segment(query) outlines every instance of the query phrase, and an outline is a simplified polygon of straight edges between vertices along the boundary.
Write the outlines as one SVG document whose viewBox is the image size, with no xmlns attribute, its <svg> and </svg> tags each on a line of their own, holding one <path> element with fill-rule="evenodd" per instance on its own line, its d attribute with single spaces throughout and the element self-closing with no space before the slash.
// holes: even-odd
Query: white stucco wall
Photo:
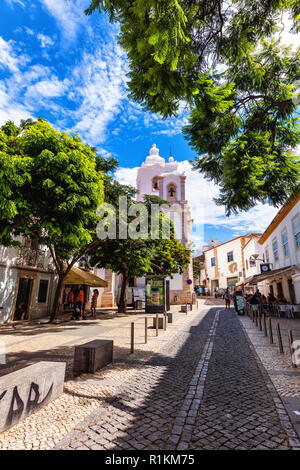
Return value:
<svg viewBox="0 0 300 470">
<path fill-rule="evenodd" d="M 283 273 L 275 277 L 275 279 L 270 279 L 260 285 L 268 292 L 271 283 L 273 286 L 275 296 L 278 295 L 277 288 L 277 282 L 281 282 L 284 296 L 289 301 L 291 301 L 290 293 L 288 283 L 289 278 L 293 280 L 296 302 L 300 304 L 300 275 L 296 272 L 300 270 L 300 247 L 297 247 L 295 237 L 293 231 L 293 222 L 298 216 L 300 219 L 300 200 L 296 204 L 264 242 L 260 245 L 266 261 L 267 263 L 267 256 L 269 253 L 269 260 L 272 270 L 293 266 L 296 274 L 292 275 L 289 273 Z M 282 234 L 285 230 L 287 234 L 288 246 L 288 253 L 287 256 L 284 252 L 282 238 Z M 277 240 L 278 252 L 278 260 L 275 259 L 273 248 L 273 241 Z"/>
</svg>

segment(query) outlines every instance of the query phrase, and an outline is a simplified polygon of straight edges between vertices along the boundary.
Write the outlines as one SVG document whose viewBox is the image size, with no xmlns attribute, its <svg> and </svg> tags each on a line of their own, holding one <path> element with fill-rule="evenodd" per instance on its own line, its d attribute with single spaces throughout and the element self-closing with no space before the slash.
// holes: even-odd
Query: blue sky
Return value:
<svg viewBox="0 0 300 470">
<path fill-rule="evenodd" d="M 97 13 L 87 18 L 82 11 L 89 5 L 89 0 L 1 0 L 0 37 L 0 125 L 10 118 L 17 123 L 23 118 L 41 116 L 50 121 L 56 128 L 70 132 L 78 132 L 85 141 L 97 147 L 99 154 L 115 156 L 121 164 L 116 176 L 120 181 L 135 184 L 136 169 L 145 159 L 153 142 L 159 147 L 161 156 L 168 157 L 171 146 L 173 155 L 187 175 L 187 196 L 191 204 L 194 223 L 194 241 L 198 247 L 210 237 L 218 238 L 220 242 L 250 231 L 263 231 L 276 213 L 276 209 L 268 206 L 258 206 L 248 213 L 239 214 L 229 219 L 225 217 L 223 208 L 215 205 L 212 198 L 218 195 L 218 188 L 197 173 L 191 171 L 189 163 L 195 156 L 181 134 L 181 129 L 187 118 L 185 109 L 177 119 L 162 120 L 159 116 L 149 114 L 127 98 L 126 83 L 127 63 L 125 54 L 117 43 L 118 25 L 110 25 L 106 17 Z"/>
</svg>

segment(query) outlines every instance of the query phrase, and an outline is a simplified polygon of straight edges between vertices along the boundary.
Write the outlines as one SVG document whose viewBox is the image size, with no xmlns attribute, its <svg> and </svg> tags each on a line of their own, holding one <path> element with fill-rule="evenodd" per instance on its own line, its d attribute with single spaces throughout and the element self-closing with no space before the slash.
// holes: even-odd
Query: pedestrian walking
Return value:
<svg viewBox="0 0 300 470">
<path fill-rule="evenodd" d="M 228 287 L 225 291 L 224 296 L 225 301 L 225 305 L 226 309 L 229 308 L 230 308 L 230 294 L 229 289 Z"/>
<path fill-rule="evenodd" d="M 92 317 L 95 318 L 96 318 L 96 311 L 98 299 L 99 293 L 98 289 L 94 289 L 92 298 L 91 303 L 91 307 Z"/>
<path fill-rule="evenodd" d="M 83 287 L 81 287 L 78 294 L 77 299 L 77 303 L 80 309 L 80 319 L 82 319 L 84 303 L 84 292 Z"/>
<path fill-rule="evenodd" d="M 71 288 L 68 294 L 67 300 L 68 302 L 68 306 L 70 310 L 73 308 L 74 300 L 74 293 L 72 289 Z"/>
</svg>

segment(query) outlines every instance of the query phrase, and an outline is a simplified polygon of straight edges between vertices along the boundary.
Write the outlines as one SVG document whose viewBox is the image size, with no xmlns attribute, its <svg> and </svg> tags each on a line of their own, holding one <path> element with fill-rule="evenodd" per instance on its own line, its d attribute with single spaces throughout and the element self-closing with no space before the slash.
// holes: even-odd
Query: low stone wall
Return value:
<svg viewBox="0 0 300 470">
<path fill-rule="evenodd" d="M 40 362 L 6 375 L 0 378 L 0 433 L 21 421 L 34 412 L 60 396 L 63 392 L 66 364 L 62 362 Z"/>
</svg>

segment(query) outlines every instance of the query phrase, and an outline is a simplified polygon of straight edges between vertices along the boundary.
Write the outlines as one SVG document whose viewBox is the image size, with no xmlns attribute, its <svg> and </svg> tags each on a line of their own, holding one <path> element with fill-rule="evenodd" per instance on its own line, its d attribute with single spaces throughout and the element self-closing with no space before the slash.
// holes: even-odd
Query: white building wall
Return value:
<svg viewBox="0 0 300 470">
<path fill-rule="evenodd" d="M 40 247 L 40 251 L 45 253 L 40 258 L 43 268 L 21 265 L 17 262 L 20 255 L 20 248 L 14 247 L 8 247 L 0 246 L 0 323 L 8 322 L 12 317 L 15 307 L 19 285 L 19 278 L 30 278 L 32 281 L 32 287 L 28 306 L 28 310 L 30 314 L 30 318 L 39 318 L 48 315 L 53 301 L 55 277 L 52 271 L 52 259 L 49 251 L 43 246 Z M 38 302 L 38 296 L 41 279 L 48 280 L 47 298 L 45 302 Z M 19 236 L 18 241 L 23 241 Z"/>
<path fill-rule="evenodd" d="M 231 241 L 215 247 L 205 252 L 205 259 L 207 275 L 209 279 L 208 286 L 211 291 L 213 291 L 215 283 L 214 281 L 218 281 L 219 288 L 226 289 L 230 278 L 238 278 L 237 281 L 244 280 L 244 275 L 242 259 L 242 255 L 241 238 L 238 238 Z M 233 252 L 233 260 L 228 262 L 227 254 Z M 216 258 L 216 266 L 212 268 L 211 263 L 212 258 Z"/>
<path fill-rule="evenodd" d="M 261 246 L 266 262 L 270 262 L 272 270 L 278 269 L 290 266 L 294 267 L 296 271 L 300 271 L 300 247 L 297 247 L 295 237 L 293 231 L 293 222 L 298 216 L 300 220 L 300 199 L 296 204 L 274 230 Z M 277 287 L 277 282 L 281 282 L 284 296 L 289 301 L 291 301 L 288 283 L 288 279 L 292 277 L 296 299 L 296 303 L 300 303 L 300 275 L 297 273 L 293 275 L 282 273 L 282 275 L 278 276 L 273 280 L 269 280 L 265 283 L 268 289 L 270 284 L 273 284 L 274 294 L 278 296 Z M 283 244 L 282 235 L 285 230 L 287 232 L 288 248 L 288 254 L 285 254 Z M 275 258 L 273 246 L 273 241 L 277 241 L 278 253 L 278 259 Z"/>
<path fill-rule="evenodd" d="M 257 274 L 260 274 L 260 264 L 262 263 L 263 255 L 263 251 L 261 246 L 258 242 L 259 238 L 252 238 L 246 245 L 243 251 L 244 251 L 245 269 L 245 277 L 247 278 L 253 276 Z M 258 259 L 255 263 L 255 266 L 250 266 L 250 259 L 253 254 L 258 254 Z"/>
</svg>

